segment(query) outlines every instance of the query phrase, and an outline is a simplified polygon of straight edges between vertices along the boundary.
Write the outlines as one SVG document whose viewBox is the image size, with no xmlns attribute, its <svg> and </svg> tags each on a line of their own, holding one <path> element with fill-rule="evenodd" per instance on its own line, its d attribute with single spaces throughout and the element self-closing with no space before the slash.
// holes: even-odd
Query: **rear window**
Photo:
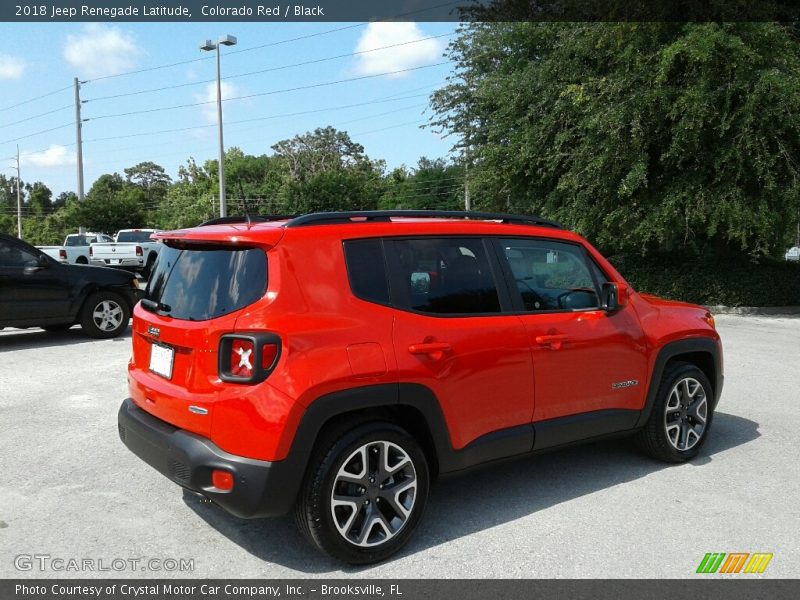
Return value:
<svg viewBox="0 0 800 600">
<path fill-rule="evenodd" d="M 69 236 L 66 238 L 65 245 L 69 247 L 86 246 L 96 242 L 97 240 L 96 236 L 74 235 L 76 236 Z"/>
<path fill-rule="evenodd" d="M 130 231 L 128 232 L 119 232 L 117 236 L 117 242 L 147 242 L 151 241 L 150 237 L 153 232 L 149 231 Z"/>
<path fill-rule="evenodd" d="M 214 249 L 182 250 L 165 246 L 160 252 L 145 293 L 145 298 L 165 305 L 164 312 L 177 319 L 192 320 L 207 320 L 236 311 L 258 300 L 265 294 L 267 283 L 267 263 L 265 251 L 258 249 Z"/>
</svg>

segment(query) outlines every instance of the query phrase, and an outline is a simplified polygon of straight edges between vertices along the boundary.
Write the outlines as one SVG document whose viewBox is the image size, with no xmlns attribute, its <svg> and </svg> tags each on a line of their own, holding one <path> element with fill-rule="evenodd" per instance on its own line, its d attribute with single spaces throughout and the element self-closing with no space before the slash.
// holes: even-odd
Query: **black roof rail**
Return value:
<svg viewBox="0 0 800 600">
<path fill-rule="evenodd" d="M 244 223 L 248 223 L 248 216 L 227 216 L 225 217 L 220 217 L 208 220 L 198 225 L 198 227 L 223 224 Z M 286 220 L 290 220 L 296 217 L 298 215 L 249 215 L 249 223 L 256 223 Z"/>
<path fill-rule="evenodd" d="M 389 222 L 393 218 L 446 218 L 472 220 L 490 220 L 513 224 L 544 226 L 563 229 L 561 225 L 549 220 L 535 216 L 466 211 L 414 210 L 387 210 L 383 211 L 355 211 L 311 213 L 293 218 L 287 223 L 286 228 L 316 225 L 354 223 L 363 222 Z"/>
</svg>

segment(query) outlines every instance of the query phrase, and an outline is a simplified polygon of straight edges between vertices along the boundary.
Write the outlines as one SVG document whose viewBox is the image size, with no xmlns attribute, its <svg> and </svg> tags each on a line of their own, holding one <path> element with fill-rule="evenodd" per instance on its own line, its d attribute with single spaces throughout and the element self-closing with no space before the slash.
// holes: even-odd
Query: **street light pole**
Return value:
<svg viewBox="0 0 800 600">
<path fill-rule="evenodd" d="M 220 45 L 231 46 L 236 45 L 237 39 L 233 36 L 227 35 L 222 37 L 215 43 L 210 40 L 206 40 L 200 47 L 201 50 L 206 51 L 216 50 L 216 76 L 217 98 L 218 133 L 219 145 L 219 197 L 220 217 L 227 216 L 225 183 L 224 160 L 225 156 L 223 136 L 222 91 L 221 93 L 221 66 Z"/>
</svg>

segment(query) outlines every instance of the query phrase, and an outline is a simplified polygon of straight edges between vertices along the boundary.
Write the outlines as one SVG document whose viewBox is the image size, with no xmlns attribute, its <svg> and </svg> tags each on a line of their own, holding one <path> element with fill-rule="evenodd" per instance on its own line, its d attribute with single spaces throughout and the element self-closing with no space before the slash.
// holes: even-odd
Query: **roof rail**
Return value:
<svg viewBox="0 0 800 600">
<path fill-rule="evenodd" d="M 543 226 L 564 229 L 561 225 L 549 220 L 535 216 L 466 211 L 410 210 L 387 210 L 383 211 L 356 211 L 312 213 L 292 218 L 285 227 L 290 228 L 312 225 L 338 224 L 366 222 L 390 222 L 392 218 L 446 218 L 470 220 L 488 220 L 511 224 Z"/>
<path fill-rule="evenodd" d="M 214 218 L 199 224 L 198 227 L 223 224 L 244 223 L 248 222 L 253 223 L 267 222 L 285 220 L 290 220 L 296 217 L 298 215 L 249 215 L 249 218 L 246 214 L 245 216 L 230 216 Z"/>
</svg>

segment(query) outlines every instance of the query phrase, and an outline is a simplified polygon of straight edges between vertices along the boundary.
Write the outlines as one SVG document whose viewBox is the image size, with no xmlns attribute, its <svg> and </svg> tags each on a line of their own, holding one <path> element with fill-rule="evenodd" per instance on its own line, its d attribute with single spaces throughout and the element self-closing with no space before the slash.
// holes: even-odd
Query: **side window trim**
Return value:
<svg viewBox="0 0 800 600">
<path fill-rule="evenodd" d="M 600 310 L 600 307 L 566 309 L 526 310 L 521 295 L 518 290 L 513 272 L 502 247 L 503 240 L 512 239 L 523 239 L 541 242 L 550 242 L 572 246 L 578 248 L 586 267 L 595 286 L 595 292 L 599 298 L 601 282 L 597 281 L 594 270 L 589 262 L 593 260 L 584 245 L 576 242 L 554 238 L 535 236 L 496 236 L 492 238 L 497 260 L 501 263 L 502 272 L 506 280 L 506 288 L 511 298 L 511 302 L 514 306 L 513 314 L 526 315 L 540 315 L 562 313 L 585 312 L 594 312 Z M 598 265 L 597 270 L 603 273 Z"/>
</svg>

